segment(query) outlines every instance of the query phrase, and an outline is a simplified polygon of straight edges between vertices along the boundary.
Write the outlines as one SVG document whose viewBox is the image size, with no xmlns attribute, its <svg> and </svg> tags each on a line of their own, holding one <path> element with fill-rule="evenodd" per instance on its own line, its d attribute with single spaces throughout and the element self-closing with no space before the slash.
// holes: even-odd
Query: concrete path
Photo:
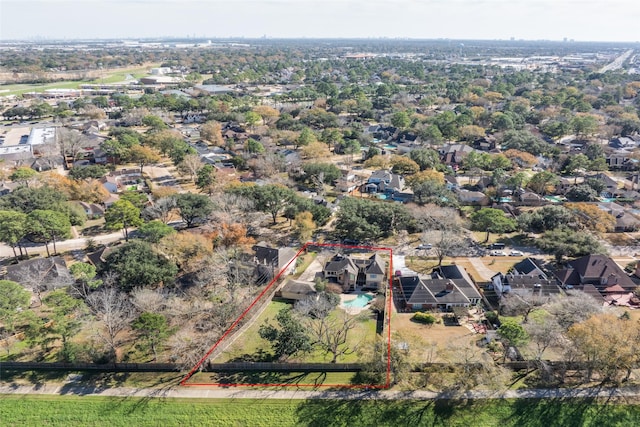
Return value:
<svg viewBox="0 0 640 427">
<path fill-rule="evenodd" d="M 393 254 L 392 256 L 393 272 L 394 275 L 396 271 L 401 271 L 402 276 L 412 276 L 417 274 L 415 272 L 406 266 L 405 257 L 404 255 Z"/>
<path fill-rule="evenodd" d="M 297 390 L 291 389 L 269 390 L 257 390 L 240 388 L 202 387 L 140 388 L 115 387 L 111 388 L 102 388 L 76 384 L 35 386 L 0 385 L 0 394 L 29 395 L 66 395 L 89 396 L 155 398 L 194 398 L 217 399 L 228 398 L 251 399 L 317 399 L 352 400 L 380 399 L 385 400 L 423 400 L 472 399 L 493 399 L 516 398 L 540 399 L 563 398 L 610 398 L 621 397 L 628 398 L 640 396 L 640 387 L 611 388 L 547 389 L 489 391 L 472 391 L 453 394 L 424 391 L 383 391 L 350 389 L 334 391 L 324 390 Z"/>
<path fill-rule="evenodd" d="M 470 257 L 467 260 L 471 263 L 478 274 L 484 281 L 491 281 L 491 277 L 497 273 L 487 267 L 482 260 L 483 259 Z"/>
</svg>

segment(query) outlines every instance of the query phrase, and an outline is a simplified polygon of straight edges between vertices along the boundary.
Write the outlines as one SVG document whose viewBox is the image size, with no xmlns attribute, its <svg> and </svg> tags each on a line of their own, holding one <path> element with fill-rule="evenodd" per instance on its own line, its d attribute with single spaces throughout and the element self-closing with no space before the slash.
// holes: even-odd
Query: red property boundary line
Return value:
<svg viewBox="0 0 640 427">
<path fill-rule="evenodd" d="M 279 272 L 256 298 L 242 313 L 200 360 L 179 383 L 181 386 L 190 387 L 206 386 L 227 387 L 315 387 L 358 389 L 389 389 L 391 380 L 391 310 L 393 298 L 392 290 L 393 250 L 385 247 L 363 246 L 323 243 L 307 242 L 296 254 L 294 258 L 285 266 Z M 333 247 L 351 249 L 361 249 L 373 251 L 389 251 L 389 278 L 387 290 L 387 306 L 385 310 L 386 314 L 384 321 L 387 332 L 387 354 L 386 379 L 384 384 L 303 384 L 259 383 L 186 383 L 200 368 L 207 359 L 224 340 L 239 324 L 250 311 L 263 297 L 281 277 L 291 264 L 296 261 L 301 254 L 310 247 Z"/>
</svg>

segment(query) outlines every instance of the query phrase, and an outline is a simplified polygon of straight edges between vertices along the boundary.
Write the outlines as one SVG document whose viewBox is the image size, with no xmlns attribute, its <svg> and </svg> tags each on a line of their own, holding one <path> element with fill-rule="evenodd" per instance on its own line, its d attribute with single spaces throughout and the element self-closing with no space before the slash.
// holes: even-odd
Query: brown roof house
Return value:
<svg viewBox="0 0 640 427">
<path fill-rule="evenodd" d="M 253 275 L 260 278 L 259 282 L 265 282 L 275 277 L 281 272 L 281 277 L 294 273 L 296 265 L 295 260 L 297 253 L 295 249 L 287 247 L 279 248 L 272 247 L 265 242 L 261 242 L 252 247 L 255 252 L 254 261 L 256 265 L 256 270 Z"/>
<path fill-rule="evenodd" d="M 611 286 L 618 285 L 626 291 L 632 291 L 637 286 L 618 264 L 610 258 L 604 255 L 588 255 L 569 262 L 566 267 L 554 273 L 559 285 L 566 289 L 578 289 L 582 290 L 586 285 L 592 285 L 602 294 Z"/>
<path fill-rule="evenodd" d="M 350 291 L 355 290 L 358 286 L 362 289 L 372 289 L 377 290 L 383 286 L 386 278 L 386 263 L 377 253 L 367 258 L 356 258 L 348 255 L 338 254 L 331 258 L 325 265 L 323 269 L 324 278 L 334 280 L 341 285 L 344 291 Z"/>
<path fill-rule="evenodd" d="M 276 295 L 282 298 L 297 301 L 305 298 L 312 295 L 316 295 L 317 293 L 313 284 L 308 282 L 291 280 L 288 280 L 276 293 Z"/>
</svg>

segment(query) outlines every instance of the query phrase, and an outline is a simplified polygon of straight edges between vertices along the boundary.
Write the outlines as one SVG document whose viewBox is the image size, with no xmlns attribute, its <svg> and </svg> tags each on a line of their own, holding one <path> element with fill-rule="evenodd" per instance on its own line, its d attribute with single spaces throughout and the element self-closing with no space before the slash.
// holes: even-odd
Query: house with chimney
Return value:
<svg viewBox="0 0 640 427">
<path fill-rule="evenodd" d="M 323 274 L 324 278 L 337 283 L 342 286 L 343 290 L 346 292 L 357 290 L 377 290 L 383 288 L 387 277 L 387 270 L 386 263 L 378 253 L 372 255 L 364 258 L 357 257 L 353 255 L 337 254 L 330 259 L 323 267 Z"/>
<path fill-rule="evenodd" d="M 399 310 L 414 311 L 438 309 L 444 311 L 450 311 L 456 307 L 467 307 L 479 304 L 482 298 L 474 283 L 464 268 L 456 265 L 438 267 L 428 275 L 417 274 L 400 276 L 397 278 L 399 287 Z"/>
<path fill-rule="evenodd" d="M 255 270 L 253 275 L 257 283 L 267 282 L 278 275 L 280 273 L 283 277 L 293 273 L 296 266 L 295 260 L 297 253 L 295 249 L 288 247 L 273 247 L 265 242 L 261 242 L 252 247 L 255 252 L 254 258 Z"/>
<path fill-rule="evenodd" d="M 491 278 L 491 285 L 499 298 L 510 293 L 516 293 L 522 295 L 529 295 L 533 294 L 543 296 L 547 296 L 560 293 L 561 291 L 556 281 L 548 277 L 533 258 L 527 258 L 515 264 L 506 274 L 498 273 Z"/>
<path fill-rule="evenodd" d="M 558 285 L 565 289 L 572 289 L 583 290 L 589 287 L 595 288 L 602 296 L 609 295 L 613 292 L 631 292 L 638 286 L 615 261 L 604 255 L 588 255 L 568 262 L 565 267 L 556 271 L 554 275 Z"/>
</svg>

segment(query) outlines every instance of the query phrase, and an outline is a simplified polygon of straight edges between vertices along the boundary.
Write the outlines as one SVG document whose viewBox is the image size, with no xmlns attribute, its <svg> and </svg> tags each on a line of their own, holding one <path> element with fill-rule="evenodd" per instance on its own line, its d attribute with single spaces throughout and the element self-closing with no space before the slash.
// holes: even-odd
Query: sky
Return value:
<svg viewBox="0 0 640 427">
<path fill-rule="evenodd" d="M 640 41 L 640 0 L 0 0 L 0 40 L 44 38 L 48 39 L 189 37 L 202 38 L 256 37 L 289 38 L 414 38 L 562 40 L 566 38 L 578 41 Z"/>
</svg>

